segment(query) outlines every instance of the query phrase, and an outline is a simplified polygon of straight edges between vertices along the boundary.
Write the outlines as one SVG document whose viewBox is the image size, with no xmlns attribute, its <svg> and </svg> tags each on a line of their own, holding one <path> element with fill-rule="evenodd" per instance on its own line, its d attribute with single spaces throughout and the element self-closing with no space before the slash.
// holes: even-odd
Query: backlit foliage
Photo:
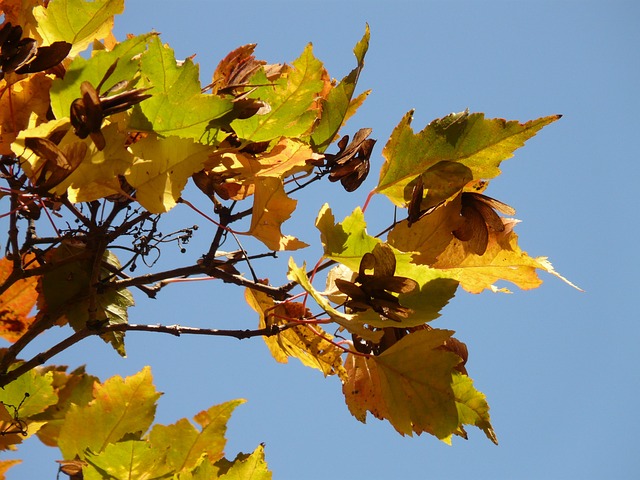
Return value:
<svg viewBox="0 0 640 480">
<path fill-rule="evenodd" d="M 263 337 L 276 362 L 286 362 L 292 357 L 328 376 L 338 375 L 349 412 L 364 423 L 368 413 L 391 423 L 401 435 L 428 433 L 448 443 L 474 425 L 497 444 L 485 396 L 475 389 L 466 369 L 467 347 L 450 331 L 429 326 L 460 287 L 469 292 L 506 291 L 505 282 L 525 290 L 539 286 L 538 269 L 557 275 L 545 257 L 532 257 L 518 247 L 513 208 L 487 196 L 491 180 L 500 174 L 499 166 L 539 130 L 560 118 L 553 115 L 525 122 L 488 119 L 481 113 L 460 112 L 436 119 L 415 134 L 410 111 L 403 117 L 382 148 L 383 163 L 372 195 L 384 196 L 397 209 L 386 230 L 377 236 L 367 232 L 366 204 L 338 222 L 326 203 L 314 221 L 324 254 L 300 266 L 291 258 L 285 284 L 275 285 L 257 275 L 251 261 L 280 252 L 304 249 L 312 238 L 299 239 L 287 232 L 286 222 L 297 209 L 307 186 L 323 180 L 326 189 L 358 190 L 370 172 L 375 143 L 370 127 L 346 131 L 344 125 L 370 94 L 355 92 L 369 44 L 369 27 L 354 48 L 355 66 L 342 80 L 333 80 L 309 45 L 289 64 L 270 64 L 254 57 L 255 45 L 241 46 L 222 59 L 208 85 L 201 85 L 198 66 L 189 58 L 181 62 L 155 32 L 116 40 L 112 32 L 114 16 L 123 12 L 123 0 L 0 0 L 4 23 L 0 31 L 0 207 L 7 228 L 0 268 L 0 334 L 9 345 L 0 351 L 0 449 L 13 449 L 29 435 L 60 449 L 60 470 L 72 478 L 270 479 L 262 447 L 231 460 L 224 457 L 226 422 L 243 399 L 218 405 L 171 425 L 153 424 L 158 397 L 149 367 L 128 378 L 116 376 L 103 382 L 81 369 L 72 371 L 46 363 L 59 352 L 95 334 L 124 356 L 126 331 Z M 131 324 L 132 288 L 153 299 L 178 278 L 215 279 L 241 288 L 257 317 L 255 331 Z M 169 244 L 183 245 L 199 232 L 192 225 L 163 236 L 156 227 L 161 216 L 172 215 L 178 203 L 216 225 L 207 249 L 174 270 L 153 269 L 153 257 Z M 21 358 L 24 347 L 53 327 L 67 325 L 70 336 L 33 358 Z M 182 196 L 189 181 L 201 192 L 198 200 Z M 256 251 L 247 252 L 241 244 L 246 236 L 255 239 Z M 222 252 L 224 242 L 238 241 L 236 252 Z M 241 219 L 248 228 L 241 233 L 232 228 Z M 0 473 L 16 461 L 3 461 Z"/>
</svg>

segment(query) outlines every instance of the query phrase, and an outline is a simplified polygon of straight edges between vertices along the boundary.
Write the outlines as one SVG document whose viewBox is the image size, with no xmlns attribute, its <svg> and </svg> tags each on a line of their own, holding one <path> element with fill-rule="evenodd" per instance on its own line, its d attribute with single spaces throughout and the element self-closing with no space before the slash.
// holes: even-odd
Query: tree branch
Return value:
<svg viewBox="0 0 640 480">
<path fill-rule="evenodd" d="M 25 373 L 38 366 L 43 364 L 48 360 L 86 338 L 95 335 L 100 335 L 111 332 L 139 331 L 170 334 L 176 336 L 187 335 L 223 336 L 236 338 L 240 340 L 260 336 L 273 336 L 292 327 L 299 325 L 299 322 L 291 322 L 280 325 L 273 325 L 261 329 L 251 330 L 247 329 L 241 330 L 212 329 L 180 326 L 181 325 L 167 325 L 121 324 L 109 325 L 98 329 L 86 328 L 76 332 L 49 349 L 36 355 L 16 368 L 0 376 L 0 388 L 4 387 Z"/>
</svg>

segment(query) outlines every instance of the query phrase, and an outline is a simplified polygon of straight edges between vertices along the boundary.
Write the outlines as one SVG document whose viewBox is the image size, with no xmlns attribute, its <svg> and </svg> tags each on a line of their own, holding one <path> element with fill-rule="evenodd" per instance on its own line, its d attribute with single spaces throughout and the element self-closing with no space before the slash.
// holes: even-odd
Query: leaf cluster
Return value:
<svg viewBox="0 0 640 480">
<path fill-rule="evenodd" d="M 125 380 L 117 376 L 101 383 L 80 369 L 67 374 L 65 368 L 39 365 L 91 335 L 98 335 L 124 357 L 126 331 L 263 338 L 276 361 L 285 362 L 292 357 L 328 376 L 338 374 L 349 411 L 364 423 L 367 413 L 390 422 L 403 436 L 427 432 L 448 443 L 454 435 L 467 438 L 466 425 L 476 426 L 496 443 L 485 396 L 475 389 L 467 371 L 468 349 L 447 330 L 429 326 L 460 287 L 469 292 L 509 291 L 495 283 L 505 281 L 525 290 L 539 286 L 538 269 L 557 275 L 545 257 L 531 257 L 518 247 L 513 208 L 484 194 L 500 165 L 537 132 L 560 117 L 555 115 L 524 122 L 488 119 L 481 113 L 460 112 L 436 119 L 416 134 L 411 126 L 413 111 L 405 114 L 382 149 L 384 160 L 373 194 L 385 196 L 397 210 L 387 229 L 374 236 L 367 233 L 366 204 L 338 223 L 327 203 L 314 222 L 324 251 L 310 271 L 290 260 L 285 284 L 274 285 L 257 272 L 258 259 L 308 247 L 305 241 L 283 232 L 284 224 L 297 211 L 299 193 L 315 182 L 328 181 L 349 192 L 359 189 L 370 172 L 375 143 L 371 128 L 360 128 L 351 137 L 341 131 L 370 92 L 355 93 L 369 43 L 369 27 L 354 48 L 356 66 L 339 81 L 331 78 L 309 43 L 291 64 L 270 64 L 254 57 L 255 45 L 240 46 L 220 61 L 209 84 L 202 87 L 194 59 L 176 60 L 173 50 L 154 32 L 118 40 L 111 34 L 115 14 L 123 13 L 123 0 L 52 0 L 48 2 L 2 0 L 0 103 L 0 198 L 7 227 L 6 254 L 0 261 L 0 336 L 12 344 L 0 353 L 2 448 L 13 448 L 24 436 L 37 435 L 44 443 L 61 448 L 61 471 L 78 478 L 269 478 L 261 447 L 230 462 L 223 457 L 225 423 L 240 400 L 214 407 L 195 416 L 199 429 L 185 418 L 170 426 L 152 425 L 157 397 L 148 368 Z M 151 299 L 173 283 L 195 280 L 216 280 L 243 288 L 247 302 L 259 317 L 255 330 L 223 330 L 129 323 L 129 309 L 134 303 L 133 288 Z M 160 218 L 188 208 L 215 227 L 205 252 L 168 271 L 153 267 L 158 256 L 176 246 L 181 250 L 200 230 L 188 225 L 168 234 L 160 233 Z M 32 358 L 19 358 L 27 345 L 54 326 L 69 326 L 70 336 Z M 258 241 L 252 253 L 242 245 L 247 236 Z M 221 247 L 236 242 L 231 253 Z"/>
</svg>

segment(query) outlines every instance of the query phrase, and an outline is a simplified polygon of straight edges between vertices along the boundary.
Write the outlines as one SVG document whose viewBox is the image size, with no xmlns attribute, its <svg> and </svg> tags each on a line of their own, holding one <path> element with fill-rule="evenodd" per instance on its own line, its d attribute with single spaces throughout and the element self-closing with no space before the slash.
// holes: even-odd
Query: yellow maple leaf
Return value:
<svg viewBox="0 0 640 480">
<path fill-rule="evenodd" d="M 531 257 L 525 252 L 521 250 L 517 243 L 518 238 L 513 229 L 518 220 L 512 219 L 504 219 L 505 230 L 501 232 L 490 231 L 487 248 L 483 255 L 477 255 L 467 250 L 464 242 L 454 238 L 431 267 L 444 270 L 452 277 L 459 281 L 461 286 L 466 290 L 472 293 L 479 293 L 486 289 L 507 293 L 511 292 L 506 288 L 497 288 L 494 283 L 500 280 L 511 282 L 523 290 L 528 290 L 538 287 L 542 282 L 538 276 L 536 270 L 542 270 L 556 276 L 575 288 L 580 289 L 574 285 L 555 271 L 546 257 Z"/>
<path fill-rule="evenodd" d="M 297 201 L 290 198 L 285 194 L 283 182 L 280 178 L 266 177 L 260 177 L 256 179 L 254 201 L 250 228 L 248 233 L 261 241 L 269 248 L 276 251 L 285 250 L 294 250 L 307 247 L 307 244 L 290 235 L 283 235 L 280 229 L 282 224 L 289 218 L 296 207 Z"/>
<path fill-rule="evenodd" d="M 26 129 L 32 116 L 35 124 L 45 122 L 50 100 L 49 95 L 52 79 L 41 73 L 36 73 L 8 86 L 5 80 L 0 81 L 0 92 L 4 92 L 0 97 L 0 155 L 12 155 L 11 144 L 16 138 L 20 131 Z"/>
<path fill-rule="evenodd" d="M 288 363 L 288 357 L 296 357 L 306 366 L 320 370 L 325 376 L 337 374 L 344 382 L 346 378 L 346 372 L 343 366 L 341 356 L 345 352 L 331 342 L 333 336 L 323 331 L 318 325 L 310 326 L 300 325 L 285 330 L 273 336 L 263 337 L 274 359 L 281 363 Z M 295 319 L 299 317 L 310 316 L 310 312 L 301 303 L 293 302 L 285 302 L 277 305 L 273 299 L 264 293 L 255 290 L 247 289 L 244 294 L 249 305 L 260 315 L 259 328 L 263 328 L 275 325 L 286 324 L 288 319 Z"/>
<path fill-rule="evenodd" d="M 130 185 L 136 188 L 136 198 L 150 213 L 163 213 L 174 207 L 190 176 L 196 172 L 200 171 L 208 160 L 210 147 L 186 138 L 173 137 L 161 138 L 151 135 L 133 144 L 130 148 L 136 158 L 133 164 L 127 171 L 125 176 Z"/>
</svg>

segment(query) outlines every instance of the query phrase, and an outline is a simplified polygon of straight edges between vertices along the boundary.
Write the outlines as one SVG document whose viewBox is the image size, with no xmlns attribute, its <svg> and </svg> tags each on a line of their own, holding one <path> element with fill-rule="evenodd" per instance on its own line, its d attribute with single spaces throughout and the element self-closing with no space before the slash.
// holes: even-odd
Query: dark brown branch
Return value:
<svg viewBox="0 0 640 480">
<path fill-rule="evenodd" d="M 236 338 L 240 340 L 260 336 L 272 336 L 298 325 L 297 321 L 285 324 L 272 326 L 254 330 L 231 330 L 188 327 L 177 325 L 169 325 L 117 324 L 95 329 L 86 328 L 76 332 L 44 352 L 38 354 L 9 372 L 0 376 L 0 388 L 4 387 L 25 373 L 49 360 L 53 357 L 89 336 L 100 335 L 111 332 L 141 331 L 170 334 L 176 336 L 189 335 L 223 336 Z"/>
</svg>

